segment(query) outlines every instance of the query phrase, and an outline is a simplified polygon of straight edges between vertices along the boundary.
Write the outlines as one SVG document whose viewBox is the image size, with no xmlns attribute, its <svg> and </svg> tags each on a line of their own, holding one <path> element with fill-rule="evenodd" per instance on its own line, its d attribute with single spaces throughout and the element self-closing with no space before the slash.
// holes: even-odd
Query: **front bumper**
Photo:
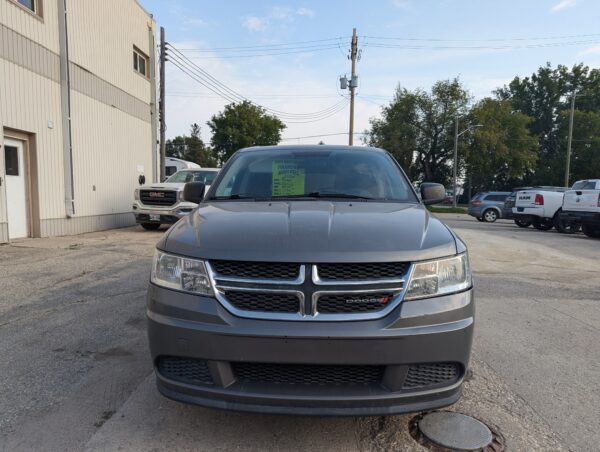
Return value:
<svg viewBox="0 0 600 452">
<path fill-rule="evenodd" d="M 148 330 L 150 349 L 155 368 L 158 388 L 163 395 L 179 401 L 226 409 L 274 413 L 328 415 L 382 415 L 433 409 L 454 403 L 461 395 L 463 377 L 468 366 L 473 332 L 474 303 L 472 290 L 452 295 L 402 303 L 386 317 L 377 320 L 329 322 L 256 320 L 233 316 L 214 299 L 191 295 L 150 285 L 147 301 Z M 381 381 L 365 384 L 351 385 L 317 382 L 313 384 L 249 380 L 241 379 L 236 370 L 241 364 L 255 366 L 302 366 L 303 372 L 310 374 L 310 369 L 334 368 L 377 367 L 382 369 Z M 166 357 L 189 358 L 206 366 L 208 382 L 199 383 L 173 377 L 157 365 Z M 408 387 L 409 373 L 418 366 L 431 366 L 437 363 L 453 364 L 456 369 L 455 378 L 428 385 Z"/>
<path fill-rule="evenodd" d="M 132 206 L 133 212 L 137 223 L 151 223 L 172 224 L 176 222 L 181 218 L 189 214 L 197 205 L 186 202 L 179 202 L 167 208 L 162 208 L 147 206 L 137 201 L 135 201 Z"/>
<path fill-rule="evenodd" d="M 561 211 L 559 215 L 561 219 L 567 221 L 582 224 L 587 224 L 596 226 L 600 226 L 600 213 L 595 212 L 581 211 Z"/>
</svg>

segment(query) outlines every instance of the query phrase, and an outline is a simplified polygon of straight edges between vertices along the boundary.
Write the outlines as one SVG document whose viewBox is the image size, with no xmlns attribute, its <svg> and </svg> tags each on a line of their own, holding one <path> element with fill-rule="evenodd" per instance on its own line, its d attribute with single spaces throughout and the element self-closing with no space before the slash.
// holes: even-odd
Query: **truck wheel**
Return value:
<svg viewBox="0 0 600 452">
<path fill-rule="evenodd" d="M 552 219 L 542 218 L 537 218 L 532 221 L 532 223 L 533 227 L 539 230 L 547 231 L 548 230 L 552 229 L 554 225 L 554 223 Z"/>
<path fill-rule="evenodd" d="M 527 228 L 531 225 L 531 221 L 522 219 L 515 219 L 514 221 L 516 225 L 523 228 Z"/>
<path fill-rule="evenodd" d="M 560 209 L 556 214 L 554 220 L 554 226 L 556 230 L 562 233 L 569 234 L 573 234 L 580 229 L 580 225 L 573 221 L 566 220 L 560 217 Z"/>
<path fill-rule="evenodd" d="M 153 230 L 151 231 L 157 230 L 160 228 L 161 224 L 159 223 L 141 223 L 141 226 L 146 230 Z"/>
<path fill-rule="evenodd" d="M 582 226 L 582 230 L 585 235 L 591 238 L 600 238 L 600 226 L 592 225 L 587 225 L 587 224 Z"/>
<path fill-rule="evenodd" d="M 498 214 L 496 210 L 492 209 L 487 209 L 483 214 L 483 220 L 486 222 L 495 222 L 498 218 Z"/>
</svg>

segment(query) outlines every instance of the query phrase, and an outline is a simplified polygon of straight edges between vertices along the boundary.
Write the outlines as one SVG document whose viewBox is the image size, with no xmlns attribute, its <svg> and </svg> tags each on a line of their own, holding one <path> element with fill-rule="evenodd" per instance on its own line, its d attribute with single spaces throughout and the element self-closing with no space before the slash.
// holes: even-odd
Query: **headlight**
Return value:
<svg viewBox="0 0 600 452">
<path fill-rule="evenodd" d="M 417 263 L 415 264 L 410 278 L 404 300 L 423 298 L 457 292 L 468 289 L 472 284 L 471 274 L 467 252 L 455 257 Z"/>
<path fill-rule="evenodd" d="M 175 256 L 156 250 L 155 251 L 151 276 L 151 281 L 155 284 L 164 287 L 201 295 L 215 296 L 203 261 Z"/>
<path fill-rule="evenodd" d="M 140 191 L 139 189 L 135 189 L 134 192 L 134 198 L 135 200 L 139 200 L 140 198 Z"/>
</svg>

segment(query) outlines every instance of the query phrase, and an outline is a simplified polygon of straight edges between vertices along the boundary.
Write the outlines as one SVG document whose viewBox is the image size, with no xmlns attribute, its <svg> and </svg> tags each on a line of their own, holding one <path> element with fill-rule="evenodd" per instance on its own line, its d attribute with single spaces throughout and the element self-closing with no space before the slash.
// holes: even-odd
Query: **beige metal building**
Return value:
<svg viewBox="0 0 600 452">
<path fill-rule="evenodd" d="M 0 0 L 0 243 L 23 237 L 40 237 L 74 234 L 134 224 L 131 206 L 133 192 L 138 183 L 138 177 L 143 174 L 148 182 L 157 179 L 155 55 L 155 21 L 135 0 Z"/>
</svg>

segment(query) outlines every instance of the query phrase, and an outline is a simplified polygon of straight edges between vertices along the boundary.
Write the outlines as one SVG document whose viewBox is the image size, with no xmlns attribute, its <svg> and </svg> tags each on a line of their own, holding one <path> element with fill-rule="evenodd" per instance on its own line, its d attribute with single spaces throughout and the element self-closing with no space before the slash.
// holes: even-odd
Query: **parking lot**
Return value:
<svg viewBox="0 0 600 452">
<path fill-rule="evenodd" d="M 407 426 L 413 415 L 363 418 L 323 418 L 261 415 L 217 411 L 172 402 L 157 394 L 148 355 L 145 328 L 145 292 L 154 244 L 164 231 L 148 232 L 136 227 L 61 238 L 24 240 L 0 247 L 0 450 L 421 450 L 425 450 L 411 438 Z M 472 372 L 460 402 L 450 408 L 476 417 L 502 433 L 508 450 L 594 450 L 600 442 L 598 407 L 600 403 L 600 281 L 597 276 L 600 242 L 579 234 L 569 235 L 518 228 L 511 222 L 481 223 L 465 215 L 440 215 L 468 243 L 476 286 L 477 308 L 476 331 L 471 366 Z"/>
</svg>

